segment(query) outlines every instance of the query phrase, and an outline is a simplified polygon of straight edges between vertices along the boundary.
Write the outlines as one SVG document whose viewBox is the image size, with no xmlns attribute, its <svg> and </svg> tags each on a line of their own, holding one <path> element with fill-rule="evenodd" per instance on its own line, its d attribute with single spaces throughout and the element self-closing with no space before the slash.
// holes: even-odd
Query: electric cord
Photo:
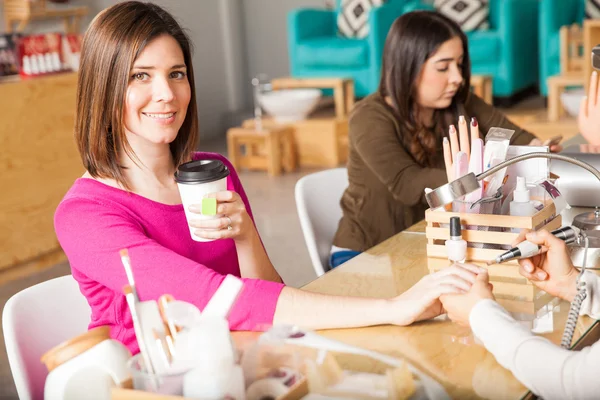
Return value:
<svg viewBox="0 0 600 400">
<path fill-rule="evenodd" d="M 589 240 L 586 234 L 582 231 L 581 237 L 584 241 L 585 246 L 584 251 L 582 266 L 581 270 L 576 280 L 577 294 L 571 303 L 561 342 L 561 347 L 565 349 L 570 349 L 581 307 L 587 295 L 585 282 L 580 281 L 586 269 L 587 253 L 589 246 Z"/>
</svg>

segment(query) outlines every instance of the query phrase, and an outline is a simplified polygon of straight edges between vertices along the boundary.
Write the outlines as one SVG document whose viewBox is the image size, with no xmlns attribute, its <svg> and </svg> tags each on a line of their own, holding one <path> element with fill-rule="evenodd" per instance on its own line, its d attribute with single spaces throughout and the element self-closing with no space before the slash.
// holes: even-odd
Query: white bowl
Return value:
<svg viewBox="0 0 600 400">
<path fill-rule="evenodd" d="M 259 103 L 266 112 L 274 118 L 276 122 L 292 122 L 304 119 L 313 111 L 322 95 L 320 89 L 287 89 L 285 90 L 280 90 L 263 93 L 258 96 Z"/>
<path fill-rule="evenodd" d="M 581 101 L 585 95 L 585 91 L 582 87 L 581 89 L 575 89 L 566 91 L 561 94 L 561 102 L 566 111 L 569 115 L 573 117 L 577 117 L 579 113 L 580 105 Z"/>
</svg>

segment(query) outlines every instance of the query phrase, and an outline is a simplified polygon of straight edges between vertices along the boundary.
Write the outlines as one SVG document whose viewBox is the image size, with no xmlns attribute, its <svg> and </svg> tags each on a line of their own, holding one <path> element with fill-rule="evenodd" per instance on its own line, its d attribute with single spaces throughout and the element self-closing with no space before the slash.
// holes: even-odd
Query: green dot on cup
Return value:
<svg viewBox="0 0 600 400">
<path fill-rule="evenodd" d="M 203 198 L 202 201 L 202 214 L 204 215 L 208 215 L 213 216 L 217 214 L 217 202 L 216 198 Z"/>
</svg>

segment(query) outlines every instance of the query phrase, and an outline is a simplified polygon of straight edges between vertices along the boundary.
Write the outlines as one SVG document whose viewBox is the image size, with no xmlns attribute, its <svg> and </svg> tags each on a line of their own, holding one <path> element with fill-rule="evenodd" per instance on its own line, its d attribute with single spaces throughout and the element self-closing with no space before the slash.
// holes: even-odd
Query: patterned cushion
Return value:
<svg viewBox="0 0 600 400">
<path fill-rule="evenodd" d="M 337 20 L 338 31 L 339 35 L 349 38 L 365 38 L 369 32 L 368 16 L 371 8 L 380 6 L 387 1 L 385 0 L 342 0 Z"/>
<path fill-rule="evenodd" d="M 435 0 L 434 5 L 437 11 L 458 23 L 463 31 L 467 32 L 475 30 L 482 30 L 489 29 L 489 4 L 488 0 Z"/>
<path fill-rule="evenodd" d="M 586 0 L 585 5 L 585 18 L 590 19 L 596 19 L 600 18 L 600 0 Z"/>
</svg>

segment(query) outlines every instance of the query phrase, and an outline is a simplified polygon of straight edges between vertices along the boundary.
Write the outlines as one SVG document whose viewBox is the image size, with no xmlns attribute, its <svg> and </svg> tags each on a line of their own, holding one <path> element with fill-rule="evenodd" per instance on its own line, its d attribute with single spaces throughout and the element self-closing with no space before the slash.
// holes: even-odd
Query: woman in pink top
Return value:
<svg viewBox="0 0 600 400">
<path fill-rule="evenodd" d="M 71 188 L 55 212 L 55 227 L 59 240 L 70 261 L 73 275 L 92 308 L 91 326 L 110 325 L 112 337 L 122 341 L 135 353 L 137 348 L 132 322 L 122 290 L 127 281 L 119 256 L 119 249 L 128 248 L 140 300 L 154 300 L 167 292 L 202 309 L 228 273 L 244 279 L 244 288 L 228 319 L 233 330 L 262 330 L 273 324 L 296 324 L 309 329 L 352 327 L 385 324 L 405 325 L 441 314 L 440 294 L 468 291 L 479 270 L 475 267 L 453 267 L 424 278 L 407 292 L 393 299 L 350 298 L 317 294 L 283 286 L 261 243 L 244 190 L 230 163 L 221 155 L 195 152 L 198 130 L 194 77 L 189 40 L 171 15 L 156 5 L 131 1 L 120 3 L 103 11 L 93 20 L 84 37 L 78 83 L 75 136 L 86 172 Z M 211 242 L 196 242 L 191 239 L 174 174 L 179 165 L 192 159 L 217 159 L 230 168 L 226 191 L 215 193 L 219 213 L 227 216 L 219 219 L 192 223 L 197 235 L 218 239 Z M 189 209 L 199 213 L 200 206 Z"/>
</svg>

